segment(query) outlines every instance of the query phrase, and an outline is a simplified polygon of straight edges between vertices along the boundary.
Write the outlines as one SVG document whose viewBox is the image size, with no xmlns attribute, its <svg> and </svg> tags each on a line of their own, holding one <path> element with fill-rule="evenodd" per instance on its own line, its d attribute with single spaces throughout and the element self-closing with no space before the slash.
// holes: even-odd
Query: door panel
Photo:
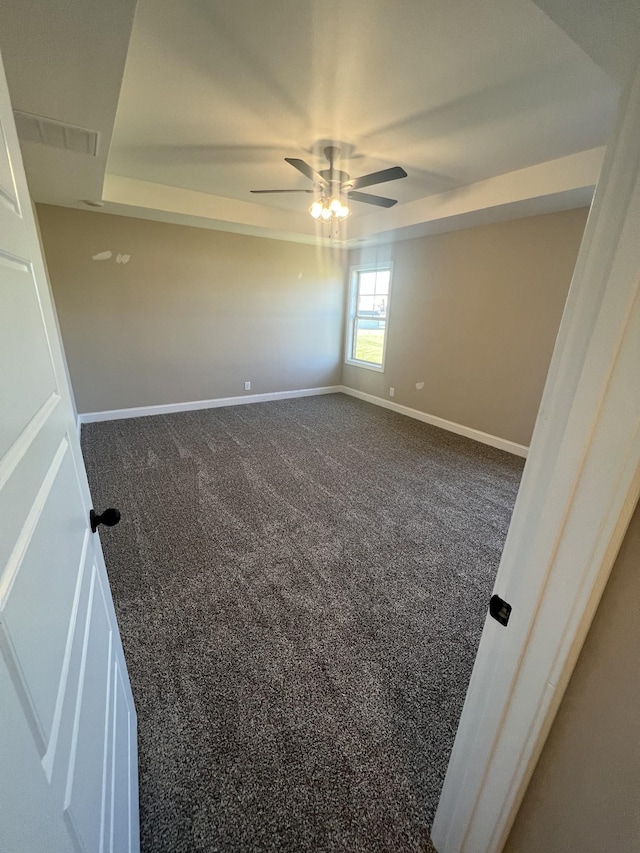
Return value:
<svg viewBox="0 0 640 853">
<path fill-rule="evenodd" d="M 0 567 L 6 566 L 29 511 L 44 480 L 60 442 L 60 435 L 65 430 L 59 405 L 60 396 L 54 393 L 34 417 L 26 430 L 22 433 L 20 442 L 16 442 L 0 463 L 0 512 L 3 534 L 0 538 Z M 5 590 L 0 586 L 0 603 L 6 594 Z M 1 578 L 5 573 L 0 571 Z"/>
<path fill-rule="evenodd" d="M 114 662 L 114 701 L 113 718 L 115 723 L 113 728 L 111 797 L 110 844 L 104 848 L 114 853 L 131 850 L 131 816 L 132 802 L 129 770 L 131 763 L 129 758 L 131 746 L 131 737 L 135 734 L 127 697 L 126 679 L 117 658 Z M 126 821 L 117 817 L 127 815 Z"/>
<path fill-rule="evenodd" d="M 83 546 L 68 632 L 50 739 L 42 763 L 47 778 L 52 784 L 52 790 L 59 793 L 59 808 L 62 813 L 64 805 L 64 793 L 73 736 L 73 725 L 76 702 L 80 681 L 81 666 L 92 574 L 92 559 L 93 551 L 90 546 L 90 532 L 87 531 Z M 56 778 L 52 779 L 55 770 Z"/>
<path fill-rule="evenodd" d="M 0 303 L 2 307 L 0 314 L 0 338 L 3 342 L 2 349 L 0 377 L 0 399 L 12 401 L 11 407 L 3 407 L 2 425 L 0 429 L 0 455 L 4 455 L 19 437 L 29 422 L 45 402 L 57 389 L 36 288 L 29 262 L 4 252 L 0 245 Z M 7 218 L 3 214 L 1 222 Z"/>
<path fill-rule="evenodd" d="M 86 527 L 69 519 L 66 510 L 66 496 L 78 494 L 73 464 L 68 449 L 68 442 L 63 440 L 45 481 L 52 480 L 49 494 L 40 495 L 35 507 L 43 509 L 38 517 L 32 517 L 32 530 L 23 531 L 24 538 L 31 536 L 15 574 L 13 583 L 2 608 L 4 626 L 10 640 L 16 665 L 28 687 L 45 745 L 49 742 L 53 717 L 61 675 L 73 601 Z M 36 597 L 30 593 L 34 586 L 40 591 Z M 38 625 L 38 632 L 33 631 L 33 625 Z"/>
<path fill-rule="evenodd" d="M 43 851 L 59 853 L 79 853 L 60 818 L 60 813 L 50 795 L 50 789 L 45 776 L 41 771 L 40 756 L 36 748 L 20 702 L 13 688 L 12 680 L 3 659 L 0 654 L 0 694 L 2 698 L 0 750 L 0 798 L 1 808 L 0 831 L 0 850 L 9 853 L 39 853 Z M 25 816 L 26 803 L 30 809 Z M 24 819 L 16 820 L 13 816 L 19 816 Z"/>
<path fill-rule="evenodd" d="M 103 850 L 102 841 L 106 828 L 105 804 L 108 770 L 112 657 L 113 651 L 111 622 L 105 598 L 106 594 L 95 566 L 92 569 L 92 578 L 74 723 L 65 799 L 65 813 L 86 850 Z"/>
<path fill-rule="evenodd" d="M 98 536 L 89 530 L 90 501 L 63 355 L 17 141 L 3 70 L 0 63 L 0 461 L 0 768 L 0 851 L 41 852 L 138 851 L 137 774 L 135 712 Z"/>
</svg>

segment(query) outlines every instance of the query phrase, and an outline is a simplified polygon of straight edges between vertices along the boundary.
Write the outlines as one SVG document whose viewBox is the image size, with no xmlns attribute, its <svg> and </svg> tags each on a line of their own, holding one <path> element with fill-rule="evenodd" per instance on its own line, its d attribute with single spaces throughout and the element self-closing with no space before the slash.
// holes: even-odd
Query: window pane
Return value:
<svg viewBox="0 0 640 853">
<path fill-rule="evenodd" d="M 357 315 L 361 317 L 386 317 L 387 301 L 387 296 L 383 295 L 368 295 L 366 296 L 361 296 L 358 301 Z"/>
<path fill-rule="evenodd" d="M 377 272 L 375 288 L 376 294 L 381 295 L 387 295 L 389 291 L 390 274 L 390 270 L 382 270 Z"/>
<path fill-rule="evenodd" d="M 387 295 L 389 291 L 390 274 L 390 270 L 375 270 L 373 271 L 361 271 L 359 274 L 358 289 L 360 295 L 373 295 L 371 294 Z"/>
<path fill-rule="evenodd" d="M 374 302 L 374 309 L 377 315 L 383 318 L 387 317 L 386 316 L 387 300 L 387 295 L 376 294 Z"/>
<path fill-rule="evenodd" d="M 381 365 L 382 361 L 385 321 L 377 317 L 359 318 L 355 322 L 353 348 L 353 358 L 373 364 Z"/>
<path fill-rule="evenodd" d="M 376 278 L 377 274 L 376 270 L 371 272 L 359 272 L 359 294 L 374 294 L 376 286 Z"/>
<path fill-rule="evenodd" d="M 374 295 L 360 295 L 358 302 L 358 308 L 357 310 L 359 315 L 364 313 L 373 315 L 376 310 L 376 299 Z"/>
</svg>

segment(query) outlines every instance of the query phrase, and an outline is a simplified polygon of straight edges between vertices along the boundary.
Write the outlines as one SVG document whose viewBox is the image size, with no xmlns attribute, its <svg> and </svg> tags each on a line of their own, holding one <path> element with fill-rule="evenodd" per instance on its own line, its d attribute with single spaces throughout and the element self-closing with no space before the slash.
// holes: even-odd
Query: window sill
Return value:
<svg viewBox="0 0 640 853">
<path fill-rule="evenodd" d="M 361 361 L 345 358 L 345 364 L 381 373 L 385 372 L 384 371 L 384 365 L 378 365 Z"/>
</svg>

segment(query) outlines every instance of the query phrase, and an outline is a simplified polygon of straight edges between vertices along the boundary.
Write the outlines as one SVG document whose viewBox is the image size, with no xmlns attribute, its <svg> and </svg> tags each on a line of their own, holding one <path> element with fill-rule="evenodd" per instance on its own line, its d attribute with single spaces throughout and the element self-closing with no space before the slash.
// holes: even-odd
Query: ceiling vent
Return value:
<svg viewBox="0 0 640 853">
<path fill-rule="evenodd" d="M 14 110 L 14 114 L 19 138 L 21 142 L 34 142 L 79 153 L 96 156 L 98 148 L 98 132 L 67 124 L 44 117 Z"/>
</svg>

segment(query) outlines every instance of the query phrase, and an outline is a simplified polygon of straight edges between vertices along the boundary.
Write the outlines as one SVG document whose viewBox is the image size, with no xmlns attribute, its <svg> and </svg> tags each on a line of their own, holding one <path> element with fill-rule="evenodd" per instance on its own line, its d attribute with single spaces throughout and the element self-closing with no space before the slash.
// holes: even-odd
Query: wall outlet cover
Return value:
<svg viewBox="0 0 640 853">
<path fill-rule="evenodd" d="M 244 390 L 246 391 L 251 390 L 251 382 L 249 381 L 245 381 L 244 384 Z"/>
</svg>

